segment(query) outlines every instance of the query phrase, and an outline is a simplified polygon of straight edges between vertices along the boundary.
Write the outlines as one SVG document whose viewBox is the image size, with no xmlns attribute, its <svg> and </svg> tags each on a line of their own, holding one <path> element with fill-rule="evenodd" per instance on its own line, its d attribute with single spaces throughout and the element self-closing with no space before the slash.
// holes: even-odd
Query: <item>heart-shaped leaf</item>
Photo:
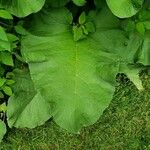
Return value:
<svg viewBox="0 0 150 150">
<path fill-rule="evenodd" d="M 116 74 L 120 72 L 120 65 L 121 63 L 125 64 L 131 61 L 140 44 L 140 40 L 136 38 L 127 39 L 123 31 L 115 29 L 119 24 L 117 17 L 112 17 L 112 14 L 106 9 L 98 13 L 91 21 L 95 24 L 96 32 L 89 34 L 87 38 L 78 42 L 74 41 L 72 33 L 72 25 L 71 27 L 72 19 L 71 15 L 67 10 L 61 9 L 52 10 L 52 9 L 39 14 L 34 15 L 33 20 L 28 31 L 30 32 L 22 39 L 22 54 L 24 58 L 29 65 L 30 72 L 35 88 L 45 100 L 53 105 L 52 115 L 56 123 L 72 132 L 78 132 L 82 126 L 86 126 L 94 123 L 108 106 L 112 98 L 114 91 Z M 134 45 L 132 39 L 136 41 Z"/>
</svg>

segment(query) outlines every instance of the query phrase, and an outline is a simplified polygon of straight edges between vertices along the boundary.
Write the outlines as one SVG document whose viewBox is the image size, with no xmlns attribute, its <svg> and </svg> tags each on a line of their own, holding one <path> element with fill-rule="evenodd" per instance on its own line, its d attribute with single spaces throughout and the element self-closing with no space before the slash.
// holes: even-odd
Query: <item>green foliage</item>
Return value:
<svg viewBox="0 0 150 150">
<path fill-rule="evenodd" d="M 106 0 L 109 7 L 113 13 L 117 16 L 121 18 L 130 17 L 134 15 L 141 9 L 142 5 L 142 2 L 143 4 L 144 0 Z"/>
<path fill-rule="evenodd" d="M 73 132 L 78 132 L 81 127 L 86 125 L 93 124 L 98 118 L 103 111 L 108 105 L 112 97 L 114 90 L 114 81 L 110 82 L 107 81 L 115 80 L 115 76 L 119 66 L 115 66 L 114 60 L 110 59 L 107 53 L 100 51 L 100 47 L 93 48 L 95 44 L 91 37 L 87 39 L 79 42 L 80 43 L 74 42 L 73 37 L 71 33 L 71 26 L 69 27 L 71 20 L 66 24 L 64 24 L 65 28 L 55 32 L 51 35 L 49 30 L 45 27 L 51 25 L 54 21 L 52 18 L 49 22 L 49 24 L 42 24 L 41 20 L 47 20 L 48 16 L 43 15 L 41 19 L 34 25 L 30 26 L 30 32 L 36 33 L 36 36 L 30 34 L 25 37 L 22 41 L 22 54 L 26 61 L 29 65 L 31 77 L 34 83 L 35 87 L 46 101 L 50 103 L 53 107 L 51 111 L 55 121 L 61 126 Z M 58 24 L 62 24 L 61 22 L 67 22 L 67 20 L 65 21 L 65 15 L 68 19 L 71 14 L 66 11 L 62 9 L 58 11 L 60 12 L 57 17 L 58 20 L 56 25 L 54 24 L 54 28 Z M 114 69 L 110 75 L 106 77 L 105 76 L 106 80 L 101 77 L 99 73 L 103 67 L 102 74 L 107 74 L 107 65 L 104 61 L 106 57 L 110 61 L 108 65 L 113 64 Z M 50 11 L 46 14 L 53 16 L 54 11 Z M 59 22 L 60 18 L 64 18 L 64 21 Z M 37 32 L 42 30 L 42 36 Z M 57 40 L 57 46 L 55 45 Z M 35 26 L 40 24 L 40 26 Z M 30 38 L 32 40 L 30 43 Z M 49 32 L 49 36 L 47 35 Z M 57 34 L 57 36 L 53 36 Z M 89 105 L 89 107 L 85 106 Z"/>
<path fill-rule="evenodd" d="M 148 0 L 134 0 L 130 1 L 126 0 L 100 0 L 102 1 L 95 0 L 91 1 L 85 0 L 55 0 L 36 0 L 28 1 L 10 0 L 6 1 L 0 0 L 0 93 L 0 111 L 2 115 L 0 117 L 0 138 L 5 134 L 5 126 L 3 122 L 7 122 L 9 127 L 24 127 L 33 128 L 43 124 L 52 117 L 58 125 L 74 133 L 78 133 L 83 126 L 87 126 L 95 123 L 109 105 L 115 90 L 116 82 L 116 74 L 123 73 L 134 83 L 138 90 L 143 91 L 144 87 L 139 77 L 139 72 L 143 69 L 148 68 L 150 64 L 150 8 L 148 4 Z"/>
<path fill-rule="evenodd" d="M 29 74 L 28 70 L 20 70 L 16 69 L 18 70 L 14 70 L 14 79 L 16 82 L 13 86 L 13 92 L 14 92 L 13 96 L 10 97 L 9 101 L 7 114 L 9 127 L 14 127 L 12 126 L 19 127 L 26 127 L 33 128 L 39 125 L 43 124 L 43 122 L 47 121 L 51 116 L 50 110 L 51 112 L 51 107 L 47 101 L 41 96 L 40 92 L 37 92 L 34 88 L 34 86 Z"/>
<path fill-rule="evenodd" d="M 3 137 L 6 132 L 6 128 L 4 122 L 3 123 L 0 119 L 0 141 L 1 141 Z"/>
<path fill-rule="evenodd" d="M 90 33 L 94 33 L 95 32 L 95 28 L 94 24 L 90 21 L 87 21 L 87 17 L 85 13 L 86 12 L 82 12 L 80 16 L 79 17 L 78 22 L 76 25 L 75 23 L 73 27 L 74 41 L 78 41 L 83 39 L 87 37 Z"/>
<path fill-rule="evenodd" d="M 54 7 L 58 8 L 56 7 L 61 7 L 67 4 L 70 0 L 48 0 L 50 1 L 47 0 L 46 3 L 48 6 Z"/>
<path fill-rule="evenodd" d="M 0 39 L 0 51 L 5 51 L 6 50 L 10 51 L 10 43 L 8 39 L 7 35 L 3 27 L 0 26 L 0 36 L 1 34 Z"/>
<path fill-rule="evenodd" d="M 7 11 L 2 9 L 0 9 L 0 18 L 9 19 L 13 19 L 12 15 Z"/>
<path fill-rule="evenodd" d="M 32 13 L 35 13 L 40 10 L 43 6 L 45 2 L 45 0 L 29 0 L 31 1 L 23 0 L 6 0 L 8 1 L 4 0 L 1 0 L 0 3 L 0 8 L 4 8 L 5 9 L 14 15 L 20 17 L 24 17 Z"/>
<path fill-rule="evenodd" d="M 4 103 L 0 105 L 0 112 L 6 112 L 7 108 L 6 104 Z"/>
<path fill-rule="evenodd" d="M 134 34 L 131 34 L 129 39 L 127 39 L 124 32 L 112 26 L 116 26 L 114 22 L 118 18 L 109 17 L 113 14 L 108 13 L 105 20 L 101 18 L 109 11 L 105 9 L 97 13 L 95 17 L 91 22 L 95 25 L 96 31 L 85 38 L 82 30 L 82 26 L 86 21 L 86 17 L 84 13 L 81 14 L 79 18 L 79 25 L 77 25 L 73 28 L 74 32 L 74 41 L 73 39 L 70 22 L 73 22 L 67 18 L 72 15 L 65 10 L 57 10 L 57 17 L 55 11 L 48 11 L 45 15 L 38 14 L 34 15 L 36 19 L 40 15 L 41 19 L 32 20 L 29 30 L 30 33 L 22 39 L 22 53 L 23 57 L 29 65 L 31 78 L 32 78 L 35 88 L 39 91 L 43 98 L 53 106 L 52 110 L 52 114 L 57 124 L 64 128 L 73 132 L 77 132 L 83 126 L 93 124 L 103 112 L 110 102 L 114 91 L 115 81 L 115 76 L 120 72 L 126 73 L 131 79 L 137 85 L 139 89 L 142 89 L 142 85 L 139 80 L 137 70 L 130 71 L 130 69 L 125 69 L 122 66 L 132 63 L 135 54 L 141 46 L 142 42 L 142 39 Z M 53 30 L 53 34 L 51 34 L 52 28 L 46 28 L 52 24 L 55 27 L 59 25 L 64 26 L 58 30 Z M 56 16 L 58 22 L 54 22 L 53 18 L 46 24 L 44 23 L 49 16 Z M 106 27 L 103 30 L 103 25 L 107 24 L 108 20 L 112 25 L 111 29 Z M 122 42 L 126 42 L 127 45 L 123 45 Z M 89 103 L 90 109 L 86 107 Z M 98 45 L 97 46 L 97 42 L 102 44 Z M 109 41 L 106 37 L 110 37 Z M 55 45 L 57 40 L 57 46 Z M 112 19 L 107 19 L 107 17 Z"/>
<path fill-rule="evenodd" d="M 81 24 L 81 25 L 85 23 L 86 21 L 86 16 L 85 12 L 82 12 L 80 16 L 79 17 L 79 24 Z"/>
<path fill-rule="evenodd" d="M 85 5 L 86 1 L 87 0 L 72 0 L 77 6 L 81 6 Z"/>
</svg>

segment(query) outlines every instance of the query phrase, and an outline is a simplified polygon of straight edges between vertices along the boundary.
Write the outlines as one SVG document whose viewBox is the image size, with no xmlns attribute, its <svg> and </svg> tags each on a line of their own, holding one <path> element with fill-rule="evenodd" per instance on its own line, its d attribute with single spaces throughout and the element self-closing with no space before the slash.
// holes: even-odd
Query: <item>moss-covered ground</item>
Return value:
<svg viewBox="0 0 150 150">
<path fill-rule="evenodd" d="M 50 120 L 42 126 L 38 127 L 34 129 L 10 129 L 4 139 L 0 146 L 0 150 L 150 150 L 150 77 L 144 72 L 141 76 L 145 90 L 143 91 L 138 91 L 134 85 L 124 77 L 123 81 L 119 82 L 115 92 L 114 97 L 110 105 L 104 112 L 104 113 L 97 122 L 93 125 L 82 129 L 80 135 L 74 135 L 66 132 L 59 127 L 51 120 Z"/>
</svg>

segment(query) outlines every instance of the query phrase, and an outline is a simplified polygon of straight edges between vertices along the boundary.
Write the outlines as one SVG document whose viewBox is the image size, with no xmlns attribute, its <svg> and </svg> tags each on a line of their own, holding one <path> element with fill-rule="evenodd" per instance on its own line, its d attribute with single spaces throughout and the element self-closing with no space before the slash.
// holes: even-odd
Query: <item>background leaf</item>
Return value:
<svg viewBox="0 0 150 150">
<path fill-rule="evenodd" d="M 5 52 L 0 52 L 0 62 L 3 64 L 10 66 L 14 66 L 13 59 L 12 58 L 12 54 L 10 52 L 4 51 Z"/>
<path fill-rule="evenodd" d="M 0 3 L 0 8 L 4 8 L 14 15 L 18 17 L 24 17 L 32 13 L 36 13 L 38 11 L 42 8 L 45 2 L 45 0 L 20 0 L 22 1 L 18 0 L 1 0 Z"/>
<path fill-rule="evenodd" d="M 67 4 L 70 0 L 47 0 L 46 3 L 47 4 L 49 5 L 47 6 L 57 7 L 61 7 Z"/>
<path fill-rule="evenodd" d="M 131 17 L 132 16 L 136 14 L 140 9 L 141 8 L 144 1 L 145 0 L 106 0 L 107 3 L 109 7 L 114 14 L 115 15 L 121 18 Z"/>
<path fill-rule="evenodd" d="M 6 127 L 4 123 L 4 121 L 3 123 L 0 119 L 0 143 L 1 141 L 2 140 L 4 135 L 5 135 L 6 131 Z"/>
<path fill-rule="evenodd" d="M 12 15 L 7 11 L 2 9 L 0 9 L 0 17 L 6 19 L 13 19 Z"/>
<path fill-rule="evenodd" d="M 86 1 L 87 0 L 72 0 L 77 6 L 81 6 L 85 5 Z"/>
<path fill-rule="evenodd" d="M 0 26 L 0 40 L 7 41 L 8 41 L 7 35 L 3 27 Z"/>
<path fill-rule="evenodd" d="M 10 43 L 8 39 L 7 35 L 3 27 L 0 26 L 0 51 L 5 51 L 6 50 L 10 51 L 11 50 Z"/>
<path fill-rule="evenodd" d="M 39 92 L 35 90 L 31 79 L 30 78 L 28 70 L 16 70 L 14 71 L 15 77 L 14 79 L 16 82 L 13 87 L 14 94 L 10 97 L 8 105 L 8 109 L 7 113 L 8 119 L 8 123 L 9 127 L 15 126 L 16 127 L 26 127 L 33 128 L 44 123 L 51 117 L 51 110 L 50 106 L 42 97 Z"/>
</svg>

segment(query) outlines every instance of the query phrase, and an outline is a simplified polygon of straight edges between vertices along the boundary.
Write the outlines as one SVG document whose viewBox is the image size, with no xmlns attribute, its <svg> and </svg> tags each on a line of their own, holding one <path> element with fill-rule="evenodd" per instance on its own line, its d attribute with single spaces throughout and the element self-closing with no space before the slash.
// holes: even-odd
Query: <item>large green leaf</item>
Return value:
<svg viewBox="0 0 150 150">
<path fill-rule="evenodd" d="M 107 3 L 112 12 L 117 16 L 121 18 L 123 18 L 130 17 L 136 14 L 140 9 L 144 1 L 145 0 L 106 0 Z"/>
<path fill-rule="evenodd" d="M 6 131 L 6 127 L 5 123 L 0 120 L 0 143 L 1 141 L 2 140 L 4 135 L 5 135 Z"/>
<path fill-rule="evenodd" d="M 117 73 L 121 71 L 120 68 L 121 63 L 126 64 L 132 60 L 140 44 L 133 44 L 132 41 L 135 37 L 127 38 L 125 33 L 122 31 L 115 28 L 119 26 L 119 20 L 114 17 L 110 17 L 113 15 L 106 9 L 97 13 L 95 17 L 90 18 L 94 18 L 93 23 L 95 24 L 96 32 L 89 35 L 86 39 L 75 42 L 73 39 L 71 21 L 72 23 L 72 18 L 69 12 L 63 9 L 56 9 L 54 10 L 50 10 L 46 12 L 34 15 L 28 31 L 30 32 L 22 39 L 22 54 L 24 58 L 29 65 L 30 73 L 35 87 L 45 101 L 49 102 L 53 106 L 52 115 L 56 123 L 62 127 L 70 131 L 75 132 L 79 131 L 82 126 L 86 126 L 94 123 L 108 106 L 112 98 L 115 87 L 115 78 Z"/>
<path fill-rule="evenodd" d="M 24 17 L 32 13 L 35 13 L 40 10 L 43 6 L 45 2 L 45 0 L 0 0 L 0 8 L 4 8 L 14 15 L 20 17 Z"/>
<path fill-rule="evenodd" d="M 9 127 L 15 126 L 16 127 L 27 127 L 32 128 L 42 124 L 46 121 L 51 117 L 51 105 L 49 105 L 49 103 L 43 99 L 39 92 L 34 89 L 34 86 L 31 79 L 30 78 L 29 73 L 28 71 L 24 69 L 25 70 L 16 70 L 14 71 L 15 77 L 14 79 L 16 82 L 13 89 L 14 93 L 13 96 L 10 97 L 8 105 L 7 118 L 8 116 L 8 123 Z"/>
</svg>

